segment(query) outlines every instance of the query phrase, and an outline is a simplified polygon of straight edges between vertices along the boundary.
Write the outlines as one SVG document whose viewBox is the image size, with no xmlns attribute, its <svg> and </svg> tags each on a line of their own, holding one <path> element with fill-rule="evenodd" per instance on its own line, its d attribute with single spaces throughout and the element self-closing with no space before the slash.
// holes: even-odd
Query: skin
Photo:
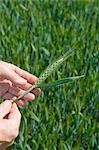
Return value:
<svg viewBox="0 0 99 150">
<path fill-rule="evenodd" d="M 1 104 L 0 105 L 0 150 L 5 150 L 7 146 L 8 147 L 12 143 L 14 139 L 18 136 L 20 123 L 21 117 L 21 115 L 16 104 L 15 103 L 13 104 L 12 105 L 11 101 L 7 100 L 5 101 Z"/>
<path fill-rule="evenodd" d="M 30 93 L 23 97 L 24 98 L 20 100 L 16 103 L 18 104 L 13 104 L 12 103 L 11 99 L 13 99 L 20 95 L 21 94 L 25 91 L 32 86 L 32 84 L 36 82 L 37 78 L 37 77 L 23 70 L 12 64 L 1 61 L 0 62 L 0 98 L 4 99 L 4 101 L 1 105 L 0 103 L 0 150 L 4 150 L 12 143 L 14 139 L 18 136 L 20 123 L 21 117 L 21 115 L 18 109 L 17 105 L 23 105 L 28 101 L 34 100 L 36 96 L 38 96 L 40 93 L 40 89 L 36 89 L 34 90 Z"/>
<path fill-rule="evenodd" d="M 32 84 L 36 82 L 37 78 L 37 77 L 23 70 L 12 64 L 1 61 L 0 62 L 0 97 L 4 99 L 4 100 L 9 99 L 13 99 L 20 95 L 21 94 L 25 91 L 32 86 Z M 16 103 L 19 105 L 23 105 L 26 103 L 24 102 L 30 101 L 35 99 L 35 96 L 38 96 L 40 93 L 40 89 L 36 89 L 34 90 L 30 93 L 23 97 L 24 98 L 20 100 Z"/>
</svg>

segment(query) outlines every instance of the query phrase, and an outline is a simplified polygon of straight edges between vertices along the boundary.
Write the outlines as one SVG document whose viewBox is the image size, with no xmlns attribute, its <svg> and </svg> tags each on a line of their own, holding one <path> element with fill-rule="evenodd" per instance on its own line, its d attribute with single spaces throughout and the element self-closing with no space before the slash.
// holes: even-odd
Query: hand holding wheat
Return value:
<svg viewBox="0 0 99 150">
<path fill-rule="evenodd" d="M 43 82 L 57 69 L 58 69 L 59 66 L 67 59 L 74 54 L 74 51 L 68 51 L 68 52 L 56 61 L 51 65 L 48 66 L 45 70 L 40 76 L 36 82 L 34 82 L 36 83 L 32 85 L 27 91 L 22 94 L 17 98 L 14 100 L 12 101 L 15 102 L 16 102 L 21 99 L 30 92 L 34 90 L 32 89 L 39 88 L 46 88 L 51 87 L 58 86 L 62 84 L 64 84 L 71 81 L 84 77 L 84 75 L 72 77 L 68 77 L 60 80 L 57 80 L 56 82 L 48 84 L 44 84 Z"/>
<path fill-rule="evenodd" d="M 33 85 L 31 84 L 33 84 L 37 81 L 37 77 L 27 72 L 12 64 L 4 62 L 5 61 L 0 61 L 0 98 L 4 99 L 5 100 L 11 99 L 15 99 L 23 93 Z M 33 100 L 37 96 L 40 94 L 40 90 L 38 89 L 34 89 L 36 90 L 31 91 L 31 93 L 29 93 L 21 99 L 18 102 L 17 100 L 17 104 L 21 105 L 25 104 L 25 102 Z"/>
</svg>

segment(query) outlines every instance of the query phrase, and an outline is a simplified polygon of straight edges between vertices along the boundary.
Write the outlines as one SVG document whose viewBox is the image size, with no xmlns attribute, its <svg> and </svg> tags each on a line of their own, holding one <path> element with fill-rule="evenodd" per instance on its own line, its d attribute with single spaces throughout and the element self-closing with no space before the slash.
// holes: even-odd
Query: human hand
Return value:
<svg viewBox="0 0 99 150">
<path fill-rule="evenodd" d="M 1 104 L 0 105 L 0 150 L 5 150 L 7 146 L 8 147 L 18 135 L 19 131 L 19 127 L 21 118 L 21 115 L 18 109 L 16 104 L 15 103 L 13 104 L 12 105 L 11 101 L 7 100 L 5 101 Z"/>
<path fill-rule="evenodd" d="M 29 88 L 33 85 L 32 84 L 36 82 L 37 78 L 37 77 L 23 70 L 12 64 L 1 61 L 0 62 L 0 97 L 6 100 L 7 99 L 14 99 L 18 96 L 24 92 Z M 37 96 L 40 94 L 40 89 L 34 89 L 32 92 L 23 97 L 23 99 L 19 100 L 17 103 L 17 104 L 22 105 L 26 104 L 25 103 L 25 102 L 30 101 L 36 98 L 34 97 Z"/>
</svg>

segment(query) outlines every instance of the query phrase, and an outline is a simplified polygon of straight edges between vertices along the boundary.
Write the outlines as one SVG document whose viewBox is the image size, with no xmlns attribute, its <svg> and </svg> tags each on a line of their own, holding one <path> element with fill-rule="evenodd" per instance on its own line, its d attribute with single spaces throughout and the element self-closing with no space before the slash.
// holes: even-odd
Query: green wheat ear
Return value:
<svg viewBox="0 0 99 150">
<path fill-rule="evenodd" d="M 72 55 L 74 54 L 74 51 L 69 51 L 61 57 L 51 65 L 48 66 L 45 70 L 40 76 L 36 83 L 35 84 L 35 85 L 39 85 L 43 83 L 55 70 L 57 70 L 58 67 L 67 59 Z M 34 85 L 33 84 L 33 86 L 34 86 Z"/>
<path fill-rule="evenodd" d="M 61 57 L 51 65 L 48 66 L 45 70 L 40 76 L 36 83 L 26 91 L 14 100 L 12 101 L 14 102 L 18 101 L 20 99 L 33 90 L 33 89 L 38 88 L 44 88 L 57 86 L 63 84 L 64 84 L 71 81 L 72 80 L 78 79 L 84 77 L 84 76 L 71 77 L 56 81 L 56 82 L 44 85 L 45 84 L 41 84 L 56 70 L 57 70 L 58 67 L 67 59 L 74 54 L 74 51 L 69 51 Z"/>
</svg>

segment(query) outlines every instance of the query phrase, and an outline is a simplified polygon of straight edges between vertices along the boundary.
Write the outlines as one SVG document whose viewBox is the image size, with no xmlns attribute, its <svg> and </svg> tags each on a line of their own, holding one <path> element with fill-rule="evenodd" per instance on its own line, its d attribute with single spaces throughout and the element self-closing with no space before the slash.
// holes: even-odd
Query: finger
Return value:
<svg viewBox="0 0 99 150">
<path fill-rule="evenodd" d="M 20 85 L 26 84 L 27 82 L 24 78 L 20 77 L 17 73 L 12 70 L 8 68 L 4 68 L 3 66 L 2 70 L 3 69 L 2 71 L 2 75 L 7 79 L 11 81 L 15 84 Z"/>
<path fill-rule="evenodd" d="M 10 93 L 6 93 L 2 98 L 6 100 L 6 99 L 13 100 L 17 98 L 16 96 Z M 21 106 L 25 105 L 25 103 L 24 99 L 22 99 L 17 102 L 18 105 L 23 105 Z"/>
<path fill-rule="evenodd" d="M 12 104 L 11 101 L 7 100 L 5 101 L 1 104 L 0 105 L 0 119 L 2 119 L 10 112 Z"/>
<path fill-rule="evenodd" d="M 12 142 L 7 143 L 7 147 L 11 146 L 12 144 L 13 146 L 14 140 L 10 141 Z"/>
<path fill-rule="evenodd" d="M 10 80 L 4 79 L 5 80 L 0 80 L 0 84 L 9 84 L 9 86 L 12 86 L 12 82 Z"/>
<path fill-rule="evenodd" d="M 16 104 L 14 103 L 12 106 L 12 107 L 8 116 L 8 119 L 14 123 L 15 125 L 15 126 L 19 127 L 21 118 L 21 115 Z"/>
<path fill-rule="evenodd" d="M 10 86 L 9 83 L 0 83 L 0 97 L 2 97 L 8 90 Z"/>
<path fill-rule="evenodd" d="M 26 71 L 23 70 L 18 67 L 15 66 L 15 72 L 20 76 L 27 80 L 28 82 L 32 84 L 36 82 L 38 78 L 35 76 L 31 74 Z"/>
<path fill-rule="evenodd" d="M 38 78 L 35 76 L 31 74 L 26 71 L 25 71 L 14 65 L 10 64 L 9 64 L 12 70 L 14 70 L 14 72 L 15 72 L 21 77 L 22 77 L 28 81 L 26 82 L 30 82 L 26 84 L 21 84 L 18 86 L 24 90 L 26 90 L 32 86 L 34 82 L 35 83 L 36 82 Z M 36 94 L 34 95 L 37 96 L 40 94 L 41 91 L 38 87 L 37 89 L 32 91 L 32 93 Z"/>
<path fill-rule="evenodd" d="M 16 99 L 16 96 L 8 92 L 7 93 L 6 92 L 2 98 L 5 100 L 8 99 L 12 100 L 10 99 Z"/>
<path fill-rule="evenodd" d="M 11 146 L 14 142 L 14 140 L 13 140 L 10 142 L 3 141 L 3 142 L 4 143 L 0 142 L 0 150 L 6 150 L 6 146 L 7 147 Z"/>
<path fill-rule="evenodd" d="M 20 86 L 20 88 L 26 91 L 27 90 L 33 85 L 29 83 L 27 83 L 25 84 Z M 40 95 L 41 90 L 39 89 L 41 88 L 37 88 L 31 91 L 31 93 L 32 93 L 36 96 Z"/>
<path fill-rule="evenodd" d="M 13 95 L 18 97 L 20 95 L 24 93 L 25 91 L 21 89 L 14 86 L 13 86 L 9 88 L 9 93 Z M 22 98 L 23 99 L 27 101 L 30 101 L 35 99 L 35 95 L 31 93 L 29 93 Z"/>
<path fill-rule="evenodd" d="M 32 90 L 32 94 L 33 92 L 35 96 L 39 96 L 41 92 L 41 89 L 40 88 L 36 88 Z"/>
<path fill-rule="evenodd" d="M 17 101 L 16 104 L 22 106 L 26 105 L 25 104 L 25 102 L 22 98 L 21 100 Z"/>
</svg>

